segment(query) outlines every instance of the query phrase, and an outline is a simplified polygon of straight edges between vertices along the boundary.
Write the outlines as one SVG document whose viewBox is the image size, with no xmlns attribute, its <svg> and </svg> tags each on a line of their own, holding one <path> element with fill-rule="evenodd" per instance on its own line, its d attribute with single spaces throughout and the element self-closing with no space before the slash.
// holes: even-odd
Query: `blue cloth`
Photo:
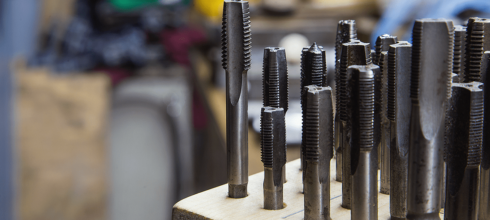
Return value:
<svg viewBox="0 0 490 220">
<path fill-rule="evenodd" d="M 373 46 L 377 37 L 384 34 L 393 34 L 399 27 L 407 22 L 410 22 L 412 27 L 414 19 L 425 18 L 445 18 L 450 19 L 462 12 L 470 9 L 486 13 L 490 13 L 490 0 L 408 0 L 393 0 L 386 9 L 372 34 L 371 41 Z M 405 35 L 398 38 L 400 40 L 411 40 L 411 31 Z M 408 30 L 413 30 L 410 27 Z"/>
</svg>

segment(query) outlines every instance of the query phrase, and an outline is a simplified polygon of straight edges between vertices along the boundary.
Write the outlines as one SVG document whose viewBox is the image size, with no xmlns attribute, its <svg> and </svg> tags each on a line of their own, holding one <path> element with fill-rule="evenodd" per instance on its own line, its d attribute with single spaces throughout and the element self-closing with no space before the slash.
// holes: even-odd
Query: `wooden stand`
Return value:
<svg viewBox="0 0 490 220">
<path fill-rule="evenodd" d="M 232 199 L 227 196 L 228 187 L 227 184 L 205 191 L 182 200 L 174 205 L 172 217 L 174 220 L 181 219 L 286 219 L 290 220 L 297 219 L 304 219 L 304 200 L 302 192 L 302 173 L 300 170 L 300 159 L 287 163 L 286 168 L 286 177 L 287 181 L 284 185 L 284 198 L 285 208 L 278 210 L 267 210 L 263 209 L 263 189 L 262 185 L 264 176 L 263 172 L 250 176 L 248 186 L 249 196 L 241 199 Z M 331 160 L 331 171 L 330 175 L 331 183 L 331 220 L 350 220 L 350 210 L 341 207 L 341 202 L 342 186 L 341 182 L 335 181 L 336 170 L 335 160 Z M 378 194 L 378 215 L 380 220 L 385 220 L 390 219 L 389 208 L 389 195 L 382 194 Z M 441 219 L 443 219 L 443 213 L 441 209 Z"/>
</svg>

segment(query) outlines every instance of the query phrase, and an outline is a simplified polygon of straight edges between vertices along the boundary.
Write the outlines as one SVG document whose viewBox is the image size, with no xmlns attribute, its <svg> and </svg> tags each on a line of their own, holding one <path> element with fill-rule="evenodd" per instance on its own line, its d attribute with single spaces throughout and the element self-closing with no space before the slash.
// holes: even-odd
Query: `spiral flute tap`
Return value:
<svg viewBox="0 0 490 220">
<path fill-rule="evenodd" d="M 387 115 L 391 125 L 390 138 L 390 163 L 391 167 L 390 172 L 392 178 L 390 184 L 390 214 L 392 220 L 399 220 L 406 219 L 407 211 L 407 195 L 408 173 L 408 160 L 410 125 L 411 110 L 410 87 L 410 83 L 411 67 L 411 57 L 412 45 L 404 40 L 398 43 L 390 46 L 388 57 L 388 110 Z"/>
<path fill-rule="evenodd" d="M 276 47 L 266 47 L 264 51 L 263 66 L 263 106 L 278 108 L 283 108 L 285 113 L 287 112 L 288 108 L 288 73 L 286 55 L 284 48 Z"/>
<path fill-rule="evenodd" d="M 377 179 L 377 153 L 373 149 L 375 146 L 375 101 L 375 71 L 377 70 L 379 75 L 379 68 L 374 65 L 355 65 L 348 68 L 348 72 L 350 72 L 351 78 L 349 84 L 351 88 L 351 105 L 352 135 L 350 140 L 351 148 L 351 155 L 352 193 L 353 201 L 352 199 L 351 219 L 356 220 L 378 220 L 377 197 L 378 190 Z"/>
<path fill-rule="evenodd" d="M 286 157 L 286 144 L 285 121 L 285 117 L 283 108 L 263 107 L 261 113 L 261 145 L 262 161 L 264 165 L 264 181 L 263 185 L 264 197 L 264 208 L 270 210 L 277 210 L 283 208 L 283 173 L 285 169 Z"/>
<path fill-rule="evenodd" d="M 439 219 L 442 182 L 443 162 L 445 107 L 450 93 L 452 62 L 447 62 L 453 60 L 454 29 L 452 21 L 441 19 L 417 19 L 413 28 L 412 66 L 411 85 L 412 113 L 411 113 L 409 159 L 407 206 L 407 219 L 418 220 Z"/>
<path fill-rule="evenodd" d="M 447 177 L 446 181 L 447 187 L 444 220 L 458 220 L 462 219 L 471 220 L 478 220 L 479 181 L 482 145 L 483 115 L 483 83 L 477 82 L 471 83 L 456 83 L 452 85 L 452 95 L 449 100 L 446 115 L 446 125 L 445 144 L 447 156 Z"/>
<path fill-rule="evenodd" d="M 342 181 L 342 147 L 341 143 L 342 133 L 342 124 L 340 120 L 339 110 L 340 106 L 340 95 L 339 91 L 340 83 L 339 72 L 340 68 L 342 45 L 343 43 L 347 43 L 353 40 L 357 39 L 357 32 L 355 20 L 341 20 L 338 24 L 337 29 L 335 49 L 335 88 L 336 100 L 335 127 L 335 140 L 335 144 L 334 146 L 336 154 L 336 180 L 340 182 Z"/>
<path fill-rule="evenodd" d="M 467 26 L 465 67 L 465 71 L 464 82 L 474 82 L 472 81 L 480 82 L 482 73 L 482 60 L 484 51 L 490 51 L 490 37 L 487 35 L 490 35 L 490 19 L 485 19 L 473 17 L 468 20 Z"/>
<path fill-rule="evenodd" d="M 459 25 L 455 25 L 454 34 L 454 42 L 453 63 L 453 73 L 457 75 L 453 77 L 453 82 L 457 83 L 459 82 L 463 82 L 464 80 L 464 64 L 466 40 L 466 33 L 467 29 L 465 26 Z"/>
<path fill-rule="evenodd" d="M 326 220 L 330 220 L 330 161 L 333 156 L 333 124 L 334 120 L 333 116 L 332 95 L 332 91 L 330 87 L 320 87 L 313 85 L 305 87 L 306 99 L 306 110 L 304 113 L 304 125 L 305 140 L 303 153 L 304 161 L 303 173 L 304 193 L 304 220 L 314 219 L 317 220 L 321 219 Z"/>
<path fill-rule="evenodd" d="M 339 72 L 339 84 L 337 88 L 338 101 L 339 101 L 337 106 L 339 110 L 336 115 L 338 115 L 341 123 L 342 135 L 339 140 L 342 154 L 342 207 L 351 209 L 351 193 L 352 183 L 351 174 L 350 143 L 349 143 L 351 135 L 350 106 L 350 95 L 351 95 L 348 84 L 351 76 L 347 70 L 348 66 L 355 65 L 367 65 L 371 64 L 370 43 L 363 43 L 357 40 L 352 40 L 350 43 L 343 43 L 341 55 L 341 64 Z"/>
<path fill-rule="evenodd" d="M 301 101 L 302 114 L 303 118 L 302 131 L 302 144 L 300 149 L 301 169 L 303 168 L 304 164 L 303 152 L 305 147 L 304 145 L 305 139 L 305 135 L 304 128 L 305 130 L 304 115 L 306 108 L 305 102 L 306 94 L 305 87 L 311 85 L 322 86 L 326 85 L 326 69 L 325 52 L 321 46 L 318 46 L 315 42 L 311 47 L 307 47 L 303 48 L 301 58 L 301 83 L 300 87 Z"/>
<path fill-rule="evenodd" d="M 379 65 L 381 57 L 381 53 L 384 52 L 388 52 L 390 47 L 390 45 L 395 44 L 399 41 L 398 40 L 396 36 L 392 36 L 388 34 L 383 34 L 385 35 L 378 36 L 378 37 L 375 44 L 375 58 L 373 59 L 373 63 L 377 65 Z"/>
<path fill-rule="evenodd" d="M 485 98 L 486 97 L 490 97 L 490 87 L 485 85 L 490 85 L 490 76 L 489 78 L 490 70 L 490 51 L 486 51 L 483 56 L 482 63 L 483 74 L 482 75 L 482 82 L 484 83 L 483 94 L 484 92 L 484 123 L 483 127 L 482 156 L 481 166 L 480 181 L 479 220 L 490 220 L 490 209 L 487 207 L 490 203 L 490 98 Z"/>
<path fill-rule="evenodd" d="M 247 196 L 248 172 L 248 105 L 247 72 L 250 68 L 251 60 L 251 39 L 250 18 L 249 5 L 247 1 L 225 0 L 223 10 L 222 35 L 222 65 L 226 72 L 226 113 L 227 171 L 229 191 L 229 197 L 234 198 L 242 198 Z"/>
</svg>

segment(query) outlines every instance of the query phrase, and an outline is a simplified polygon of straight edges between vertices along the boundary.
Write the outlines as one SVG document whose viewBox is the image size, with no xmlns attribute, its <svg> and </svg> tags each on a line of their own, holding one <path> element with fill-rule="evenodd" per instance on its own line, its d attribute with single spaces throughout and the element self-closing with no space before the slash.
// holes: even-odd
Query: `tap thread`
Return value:
<svg viewBox="0 0 490 220">
<path fill-rule="evenodd" d="M 464 79 L 464 58 L 465 50 L 466 32 L 466 28 L 462 26 L 458 26 L 454 33 L 454 37 L 453 68 L 453 73 L 458 74 L 459 79 Z"/>
<path fill-rule="evenodd" d="M 261 119 L 261 161 L 263 162 L 264 166 L 265 167 L 272 168 L 273 164 L 273 141 L 274 143 L 273 136 L 273 117 L 269 114 L 267 118 L 266 116 L 267 112 L 264 112 L 264 108 L 262 108 Z"/>
<path fill-rule="evenodd" d="M 483 123 L 483 116 L 484 112 L 483 108 L 484 102 L 482 96 L 473 96 L 472 94 L 472 98 L 470 106 L 470 121 L 469 138 L 470 144 L 469 142 L 468 154 L 467 165 L 480 165 L 482 158 L 482 145 Z"/>
<path fill-rule="evenodd" d="M 416 21 L 413 28 L 413 32 L 412 39 L 413 43 L 412 50 L 412 71 L 411 78 L 410 93 L 410 97 L 414 100 L 418 100 L 419 90 L 419 79 L 421 59 L 422 47 L 421 42 L 422 44 L 422 36 L 423 32 L 422 23 Z"/>
<path fill-rule="evenodd" d="M 359 78 L 358 92 L 359 100 L 358 98 L 359 116 L 359 148 L 368 148 L 373 147 L 374 143 L 374 111 L 375 95 L 374 86 L 375 82 L 374 78 Z"/>
<path fill-rule="evenodd" d="M 387 116 L 389 120 L 393 121 L 395 120 L 396 100 L 396 86 L 397 88 L 396 82 L 397 78 L 396 73 L 396 58 L 397 56 L 396 51 L 398 51 L 394 48 L 391 48 L 388 55 L 388 97 L 387 112 Z"/>
<path fill-rule="evenodd" d="M 319 106 L 319 93 L 309 93 L 307 97 L 306 103 L 307 101 L 306 113 L 304 116 L 304 131 L 305 137 L 304 158 L 306 160 L 319 162 L 319 137 L 320 133 L 319 126 L 320 128 L 319 121 L 319 113 L 320 115 Z"/>
<path fill-rule="evenodd" d="M 249 3 L 244 1 L 242 9 L 243 17 L 243 44 L 244 50 L 243 48 L 244 62 L 244 70 L 249 70 L 251 65 L 251 36 L 251 25 L 250 16 Z"/>
</svg>

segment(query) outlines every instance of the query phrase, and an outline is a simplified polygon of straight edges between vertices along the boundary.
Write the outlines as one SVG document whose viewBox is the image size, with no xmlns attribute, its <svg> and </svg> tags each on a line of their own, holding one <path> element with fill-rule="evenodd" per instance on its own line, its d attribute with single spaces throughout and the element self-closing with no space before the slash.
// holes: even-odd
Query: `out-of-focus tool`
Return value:
<svg viewBox="0 0 490 220">
<path fill-rule="evenodd" d="M 452 63 L 452 57 L 454 41 L 454 27 L 452 21 L 441 19 L 420 19 L 415 21 L 413 32 L 412 64 L 411 87 L 412 109 L 410 131 L 410 138 L 407 207 L 408 212 L 407 218 L 413 220 L 431 219 L 440 220 L 439 216 L 443 170 L 444 123 L 446 102 L 450 94 Z"/>
<path fill-rule="evenodd" d="M 376 54 L 375 58 L 372 62 L 380 66 L 382 80 L 381 83 L 381 100 L 376 100 L 381 102 L 381 136 L 378 154 L 379 154 L 379 158 L 378 163 L 381 170 L 381 187 L 380 191 L 385 194 L 389 194 L 390 190 L 390 125 L 390 121 L 387 117 L 388 93 L 388 52 L 390 45 L 398 43 L 397 37 L 386 34 L 377 37 L 375 48 Z"/>
<path fill-rule="evenodd" d="M 305 147 L 303 152 L 304 162 L 303 173 L 304 195 L 304 219 L 321 219 L 330 220 L 330 161 L 333 156 L 333 125 L 334 121 L 333 117 L 332 92 L 330 87 L 320 87 L 313 85 L 305 87 L 306 99 L 306 112 L 304 112 L 304 130 L 306 138 L 304 144 Z"/>
<path fill-rule="evenodd" d="M 472 83 L 456 83 L 452 85 L 452 95 L 448 103 L 448 109 L 446 113 L 446 131 L 445 140 L 447 171 L 446 180 L 447 188 L 444 220 L 454 220 L 458 219 L 478 220 L 478 215 L 479 183 L 482 143 L 483 115 L 483 83 L 477 82 Z"/>
<path fill-rule="evenodd" d="M 340 94 L 339 90 L 340 86 L 340 69 L 341 55 L 342 47 L 343 43 L 347 43 L 353 40 L 357 39 L 357 32 L 355 20 L 342 20 L 338 22 L 337 30 L 335 48 L 335 71 L 336 89 L 335 93 L 336 97 L 336 102 L 335 125 L 335 145 L 334 147 L 336 151 L 336 181 L 342 181 L 342 134 L 343 130 L 339 112 L 340 112 Z"/>
<path fill-rule="evenodd" d="M 251 62 L 251 41 L 250 18 L 249 6 L 247 1 L 225 0 L 223 11 L 222 36 L 222 65 L 226 72 L 226 103 L 227 111 L 226 130 L 228 175 L 229 197 L 234 198 L 242 198 L 247 196 L 248 172 L 248 105 L 247 72 L 250 68 Z"/>
<path fill-rule="evenodd" d="M 411 109 L 410 88 L 410 83 L 411 69 L 411 57 L 412 45 L 404 40 L 398 43 L 390 46 L 388 58 L 388 117 L 391 124 L 390 140 L 391 145 L 390 152 L 390 161 L 391 167 L 390 171 L 392 180 L 390 183 L 390 209 L 391 219 L 396 220 L 405 219 L 407 214 L 407 194 L 408 172 L 408 159 Z"/>
</svg>

